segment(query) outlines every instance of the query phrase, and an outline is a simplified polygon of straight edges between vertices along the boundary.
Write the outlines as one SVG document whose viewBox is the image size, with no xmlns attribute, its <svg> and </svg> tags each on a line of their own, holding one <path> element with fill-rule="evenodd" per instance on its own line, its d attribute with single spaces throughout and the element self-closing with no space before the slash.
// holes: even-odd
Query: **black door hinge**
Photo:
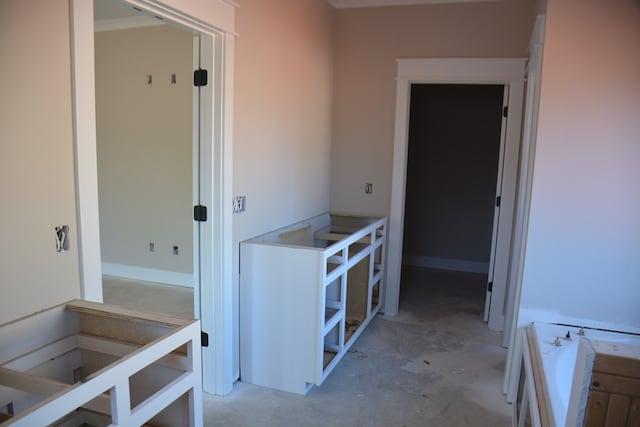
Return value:
<svg viewBox="0 0 640 427">
<path fill-rule="evenodd" d="M 503 109 L 503 117 L 507 117 L 508 115 L 508 106 L 504 106 Z"/>
<path fill-rule="evenodd" d="M 207 70 L 203 69 L 199 69 L 194 71 L 194 86 L 199 87 L 208 85 L 207 84 Z"/>
<path fill-rule="evenodd" d="M 209 345 L 209 337 L 207 333 L 201 331 L 201 346 L 204 347 L 208 347 Z"/>
<path fill-rule="evenodd" d="M 195 206 L 194 207 L 194 220 L 196 221 L 203 222 L 207 221 L 207 206 L 197 205 Z"/>
<path fill-rule="evenodd" d="M 496 207 L 500 207 L 501 205 L 501 196 L 497 196 L 496 199 Z"/>
<path fill-rule="evenodd" d="M 493 282 L 488 282 L 487 289 L 488 292 L 492 292 L 493 284 Z"/>
</svg>

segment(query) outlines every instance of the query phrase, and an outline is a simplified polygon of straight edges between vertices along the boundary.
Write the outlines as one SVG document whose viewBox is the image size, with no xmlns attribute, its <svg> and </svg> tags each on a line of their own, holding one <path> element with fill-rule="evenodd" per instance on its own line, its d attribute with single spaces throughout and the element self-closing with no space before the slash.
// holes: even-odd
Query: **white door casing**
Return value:
<svg viewBox="0 0 640 427">
<path fill-rule="evenodd" d="M 522 359 L 520 341 L 522 335 L 518 331 L 518 309 L 520 305 L 520 301 L 530 207 L 534 166 L 540 92 L 545 21 L 545 15 L 538 15 L 529 46 L 529 59 L 527 67 L 527 85 L 526 102 L 524 112 L 523 135 L 518 185 L 518 197 L 515 216 L 513 252 L 509 277 L 509 288 L 507 310 L 507 320 L 503 344 L 509 348 L 507 357 L 503 387 L 503 391 L 507 396 L 507 401 L 512 402 L 515 398 L 520 366 L 518 362 Z"/>
<path fill-rule="evenodd" d="M 208 2 L 165 0 L 124 0 L 128 3 L 201 34 L 204 42 L 201 51 L 202 58 L 209 71 L 209 84 L 203 92 L 200 107 L 202 136 L 200 172 L 201 202 L 209 208 L 209 220 L 201 225 L 200 312 L 202 329 L 210 335 L 210 346 L 203 349 L 203 387 L 205 391 L 217 394 L 227 394 L 233 386 L 232 305 L 232 241 L 231 237 L 233 88 L 234 12 L 237 5 L 230 0 L 216 0 Z M 72 84 L 74 107 L 73 111 L 76 164 L 76 190 L 82 297 L 94 301 L 102 301 L 97 175 L 95 97 L 93 34 L 93 0 L 69 0 L 71 8 L 71 42 L 73 79 Z"/>
<path fill-rule="evenodd" d="M 505 85 L 503 97 L 503 116 L 501 122 L 500 142 L 496 189 L 496 200 L 494 206 L 494 212 L 492 230 L 492 237 L 490 251 L 490 255 L 487 287 L 483 319 L 486 323 L 489 319 L 492 293 L 491 285 L 492 286 L 495 269 L 495 264 L 496 248 L 498 240 L 500 205 L 497 201 L 499 196 L 502 192 L 502 184 L 504 164 L 504 158 L 506 143 L 506 132 L 507 118 L 504 113 L 506 107 L 508 110 L 509 94 L 509 87 Z"/>
<path fill-rule="evenodd" d="M 427 59 L 398 59 L 395 129 L 392 180 L 392 188 L 389 224 L 388 268 L 384 312 L 388 316 L 395 316 L 398 311 L 402 257 L 402 240 L 403 230 L 408 140 L 410 91 L 412 84 L 501 84 L 509 87 L 509 112 L 507 120 L 502 189 L 498 236 L 496 248 L 494 278 L 489 324 L 490 329 L 501 331 L 504 327 L 504 309 L 514 207 L 520 138 L 520 130 L 526 58 L 429 58 Z"/>
</svg>

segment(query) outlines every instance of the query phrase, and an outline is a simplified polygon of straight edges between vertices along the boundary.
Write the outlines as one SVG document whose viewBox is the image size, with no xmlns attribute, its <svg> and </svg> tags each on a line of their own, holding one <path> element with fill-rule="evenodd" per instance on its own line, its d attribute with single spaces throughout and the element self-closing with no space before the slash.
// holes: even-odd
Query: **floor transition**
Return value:
<svg viewBox="0 0 640 427">
<path fill-rule="evenodd" d="M 400 313 L 394 318 L 377 316 L 322 386 L 313 388 L 306 397 L 237 382 L 231 394 L 223 397 L 204 395 L 205 426 L 245 427 L 256 426 L 385 426 L 408 427 L 437 426 L 484 426 L 491 427 L 510 426 L 511 406 L 506 403 L 501 392 L 506 352 L 500 345 L 502 334 L 490 332 L 481 319 L 485 294 L 486 275 L 414 268 L 406 268 L 403 273 Z M 188 290 L 106 278 L 104 287 L 105 301 L 134 308 L 188 316 L 192 295 Z"/>
</svg>

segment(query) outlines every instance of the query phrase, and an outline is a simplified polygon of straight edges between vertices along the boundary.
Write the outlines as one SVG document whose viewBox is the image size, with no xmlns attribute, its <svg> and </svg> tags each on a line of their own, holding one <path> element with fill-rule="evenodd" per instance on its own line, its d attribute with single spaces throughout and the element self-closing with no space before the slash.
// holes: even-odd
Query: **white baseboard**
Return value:
<svg viewBox="0 0 640 427">
<path fill-rule="evenodd" d="M 129 279 L 153 282 L 178 286 L 193 288 L 194 277 L 193 274 L 156 269 L 120 264 L 102 262 L 102 273 L 106 275 Z"/>
<path fill-rule="evenodd" d="M 456 259 L 410 255 L 403 255 L 402 260 L 403 265 L 428 268 L 450 270 L 486 274 L 489 270 L 489 263 Z"/>
</svg>

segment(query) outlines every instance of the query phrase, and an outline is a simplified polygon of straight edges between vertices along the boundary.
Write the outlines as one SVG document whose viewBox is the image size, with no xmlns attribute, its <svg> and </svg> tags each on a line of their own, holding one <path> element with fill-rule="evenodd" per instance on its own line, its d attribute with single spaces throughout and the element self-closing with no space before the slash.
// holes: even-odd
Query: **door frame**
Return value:
<svg viewBox="0 0 640 427">
<path fill-rule="evenodd" d="M 509 280 L 509 286 L 507 320 L 502 344 L 509 347 L 507 356 L 503 386 L 503 392 L 507 397 L 507 402 L 513 402 L 516 397 L 517 387 L 522 358 L 522 334 L 518 333 L 518 314 L 520 303 L 530 209 L 537 134 L 538 114 L 540 97 L 542 64 L 544 45 L 544 35 L 546 19 L 546 15 L 538 15 L 529 44 L 529 57 L 527 69 L 527 75 L 526 102 L 524 111 L 523 138 L 520 163 L 518 197 L 515 219 L 515 235 Z"/>
<path fill-rule="evenodd" d="M 402 260 L 402 248 L 408 143 L 410 92 L 412 84 L 501 84 L 509 87 L 509 113 L 507 118 L 506 141 L 498 237 L 496 250 L 494 278 L 491 309 L 489 315 L 489 326 L 491 330 L 503 331 L 505 322 L 504 309 L 510 252 L 520 143 L 520 134 L 526 62 L 526 58 L 413 58 L 398 60 L 396 86 L 396 108 L 391 199 L 389 222 L 388 273 L 387 272 L 384 312 L 386 316 L 395 316 L 398 311 Z"/>
<path fill-rule="evenodd" d="M 232 234 L 232 187 L 233 115 L 234 14 L 236 3 L 224 0 L 212 2 L 205 8 L 192 2 L 169 0 L 123 0 L 129 3 L 201 34 L 206 46 L 201 50 L 211 75 L 201 105 L 202 146 L 201 185 L 203 192 L 202 203 L 209 207 L 209 220 L 201 225 L 201 328 L 211 336 L 209 347 L 203 348 L 203 389 L 209 393 L 226 394 L 231 391 L 235 379 L 233 375 Z M 70 24 L 73 116 L 79 258 L 82 298 L 102 303 L 102 271 L 101 266 L 97 178 L 93 6 L 93 0 L 70 0 Z"/>
</svg>

